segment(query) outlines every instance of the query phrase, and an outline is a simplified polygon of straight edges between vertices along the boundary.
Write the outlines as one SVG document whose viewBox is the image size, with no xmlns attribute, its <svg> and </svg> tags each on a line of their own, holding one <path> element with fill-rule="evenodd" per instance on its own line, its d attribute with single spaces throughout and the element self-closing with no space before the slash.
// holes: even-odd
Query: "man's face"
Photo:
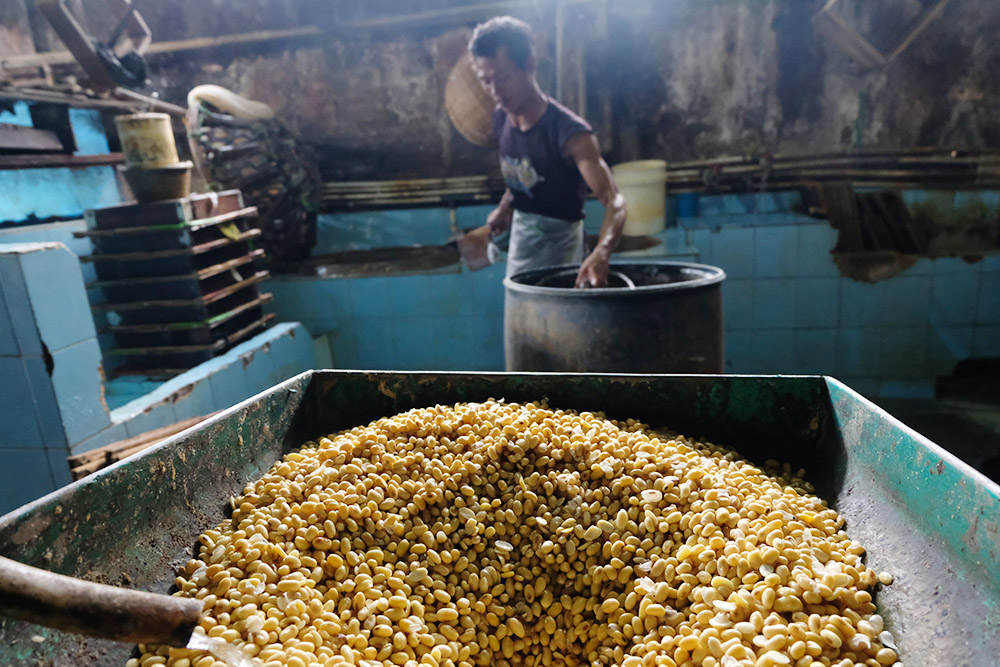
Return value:
<svg viewBox="0 0 1000 667">
<path fill-rule="evenodd" d="M 528 99 L 533 85 L 531 60 L 523 71 L 508 56 L 504 47 L 500 47 L 497 51 L 496 57 L 474 57 L 474 68 L 478 78 L 483 87 L 506 112 L 516 114 L 521 110 Z"/>
</svg>

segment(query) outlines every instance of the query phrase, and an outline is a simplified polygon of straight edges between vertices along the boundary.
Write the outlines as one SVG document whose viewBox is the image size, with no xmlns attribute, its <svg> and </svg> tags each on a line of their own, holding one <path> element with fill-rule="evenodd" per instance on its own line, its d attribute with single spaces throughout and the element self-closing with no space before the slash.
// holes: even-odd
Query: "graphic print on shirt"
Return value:
<svg viewBox="0 0 1000 667">
<path fill-rule="evenodd" d="M 533 196 L 531 190 L 535 185 L 545 180 L 538 173 L 528 157 L 516 158 L 501 155 L 501 172 L 507 186 L 529 196 Z"/>
</svg>

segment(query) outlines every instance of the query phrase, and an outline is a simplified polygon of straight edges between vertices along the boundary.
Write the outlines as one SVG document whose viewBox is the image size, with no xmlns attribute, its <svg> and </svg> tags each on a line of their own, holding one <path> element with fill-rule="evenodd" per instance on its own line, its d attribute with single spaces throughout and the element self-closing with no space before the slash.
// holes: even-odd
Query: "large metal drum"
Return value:
<svg viewBox="0 0 1000 667">
<path fill-rule="evenodd" d="M 561 266 L 524 272 L 505 279 L 505 355 L 507 371 L 663 373 L 722 373 L 724 361 L 721 286 L 726 274 L 717 267 L 690 263 L 645 261 L 640 263 L 612 263 L 608 287 L 597 289 L 573 289 L 577 267 Z"/>
</svg>

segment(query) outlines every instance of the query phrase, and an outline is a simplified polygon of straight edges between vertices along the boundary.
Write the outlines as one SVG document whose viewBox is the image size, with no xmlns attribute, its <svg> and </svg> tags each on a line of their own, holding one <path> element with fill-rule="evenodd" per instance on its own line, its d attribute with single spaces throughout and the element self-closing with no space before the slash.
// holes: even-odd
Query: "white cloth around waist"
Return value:
<svg viewBox="0 0 1000 667">
<path fill-rule="evenodd" d="M 508 277 L 525 271 L 553 266 L 570 264 L 577 265 L 583 262 L 585 254 L 585 241 L 583 220 L 573 222 L 515 210 L 510 230 L 508 246 L 506 250 L 506 268 L 505 275 Z M 499 245 L 491 242 L 489 249 L 491 262 L 503 261 L 503 252 Z"/>
</svg>

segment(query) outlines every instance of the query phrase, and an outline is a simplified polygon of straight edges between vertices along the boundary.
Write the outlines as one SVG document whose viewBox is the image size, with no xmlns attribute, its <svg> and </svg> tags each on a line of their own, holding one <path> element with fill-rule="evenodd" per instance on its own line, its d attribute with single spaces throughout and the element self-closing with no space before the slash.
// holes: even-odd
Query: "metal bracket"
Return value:
<svg viewBox="0 0 1000 667">
<path fill-rule="evenodd" d="M 37 7 L 44 15 L 60 38 L 86 73 L 89 79 L 90 86 L 96 90 L 109 90 L 119 87 L 107 66 L 98 53 L 98 43 L 87 34 L 76 18 L 65 5 L 65 0 L 36 0 Z M 151 33 L 145 22 L 132 6 L 132 0 L 105 0 L 116 19 L 112 42 L 107 46 L 119 53 L 121 49 L 140 55 L 146 50 L 151 42 Z M 117 41 L 119 49 L 115 49 Z"/>
</svg>

